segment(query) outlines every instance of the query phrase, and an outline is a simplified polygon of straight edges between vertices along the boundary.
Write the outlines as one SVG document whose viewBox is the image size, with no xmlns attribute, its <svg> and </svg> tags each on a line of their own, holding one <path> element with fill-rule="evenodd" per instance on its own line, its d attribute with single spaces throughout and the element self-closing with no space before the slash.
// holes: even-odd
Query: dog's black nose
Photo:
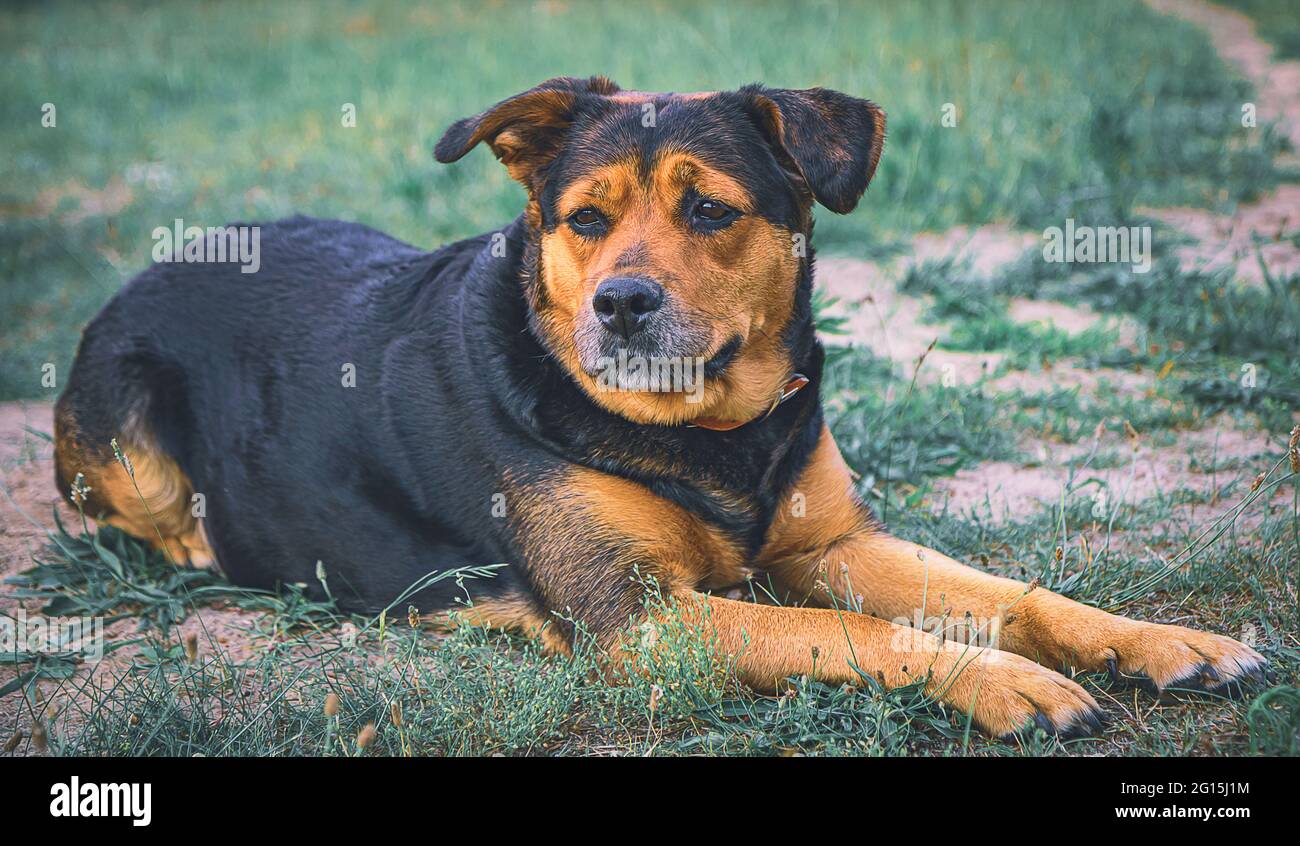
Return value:
<svg viewBox="0 0 1300 846">
<path fill-rule="evenodd" d="M 644 326 L 650 314 L 660 307 L 663 301 L 663 288 L 645 276 L 629 276 L 607 279 L 598 286 L 592 301 L 593 309 L 605 328 L 627 340 Z"/>
</svg>

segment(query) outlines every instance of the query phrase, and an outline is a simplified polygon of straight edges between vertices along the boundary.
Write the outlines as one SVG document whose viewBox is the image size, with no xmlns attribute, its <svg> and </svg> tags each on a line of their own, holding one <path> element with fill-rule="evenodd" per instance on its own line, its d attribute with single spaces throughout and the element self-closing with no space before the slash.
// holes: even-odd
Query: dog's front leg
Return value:
<svg viewBox="0 0 1300 846">
<path fill-rule="evenodd" d="M 765 556 L 772 571 L 791 588 L 823 604 L 847 604 L 877 617 L 910 622 L 958 640 L 995 646 L 1055 667 L 1109 672 L 1148 681 L 1161 689 L 1168 687 L 1221 688 L 1263 675 L 1264 660 L 1256 651 L 1230 638 L 1177 626 L 1139 622 L 1087 606 L 1040 588 L 975 570 L 937 552 L 892 537 L 874 525 L 853 491 L 852 479 L 829 432 L 825 431 L 813 459 L 795 488 L 805 497 L 797 517 L 787 509 L 774 524 Z"/>
<path fill-rule="evenodd" d="M 759 690 L 771 690 L 787 677 L 805 674 L 831 684 L 860 684 L 867 675 L 889 690 L 921 681 L 927 694 L 972 717 L 983 732 L 1000 737 L 1035 726 L 1066 736 L 1091 733 L 1100 723 L 1101 713 L 1094 699 L 1076 683 L 1026 658 L 1010 653 L 942 640 L 932 634 L 865 615 L 828 609 L 773 607 L 696 594 L 680 600 L 686 616 L 714 637 L 721 653 L 733 656 L 740 678 Z"/>
<path fill-rule="evenodd" d="M 513 537 L 534 596 L 533 601 L 553 631 L 571 644 L 576 636 L 591 638 L 603 649 L 618 650 L 623 634 L 645 620 L 648 592 L 670 597 L 719 580 L 737 582 L 744 567 L 743 552 L 726 537 L 678 505 L 627 479 L 579 466 L 568 466 L 524 478 L 512 477 L 503 482 Z"/>
<path fill-rule="evenodd" d="M 737 575 L 745 563 L 743 551 L 685 510 L 630 481 L 579 467 L 534 482 L 513 498 L 522 503 L 518 526 L 530 579 L 539 594 L 540 603 L 561 627 L 573 622 L 617 657 L 627 635 L 645 637 L 646 607 L 646 587 L 676 600 L 675 609 L 696 632 L 714 642 L 722 653 L 733 658 L 742 680 L 758 689 L 771 690 L 785 678 L 807 673 L 832 683 L 860 683 L 864 674 L 891 688 L 923 680 L 928 693 L 973 717 L 980 729 L 999 736 L 1035 724 L 1068 733 L 1096 725 L 1097 705 L 1080 686 L 1022 656 L 958 644 L 864 615 L 824 609 L 770 607 L 707 596 L 696 591 L 696 586 L 725 580 L 727 570 Z"/>
</svg>

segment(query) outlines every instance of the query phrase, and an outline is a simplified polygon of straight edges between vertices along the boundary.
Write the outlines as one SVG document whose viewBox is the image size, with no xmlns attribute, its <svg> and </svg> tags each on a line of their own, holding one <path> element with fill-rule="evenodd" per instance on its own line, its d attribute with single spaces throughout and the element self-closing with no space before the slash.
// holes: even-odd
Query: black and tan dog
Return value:
<svg viewBox="0 0 1300 846">
<path fill-rule="evenodd" d="M 483 141 L 528 191 L 525 213 L 504 229 L 427 253 L 360 225 L 300 218 L 261 227 L 261 270 L 244 276 L 232 264 L 156 264 L 129 283 L 88 327 L 56 418 L 58 483 L 66 494 L 80 473 L 89 512 L 190 562 L 214 558 L 236 584 L 309 583 L 322 560 L 333 592 L 350 609 L 382 608 L 430 570 L 506 561 L 496 578 L 467 581 L 478 621 L 532 631 L 554 649 L 567 649 L 577 624 L 611 651 L 645 613 L 643 573 L 736 660 L 743 677 L 761 689 L 812 669 L 829 682 L 855 682 L 858 668 L 892 687 L 927 678 L 930 691 L 997 736 L 1035 725 L 1067 733 L 1091 730 L 1101 713 L 1091 695 L 1052 668 L 1107 669 L 1165 686 L 1231 687 L 1262 672 L 1263 658 L 1232 638 L 1131 620 L 974 569 L 886 533 L 861 500 L 824 420 L 819 395 L 823 355 L 812 324 L 812 204 L 843 214 L 854 208 L 876 169 L 884 141 L 885 115 L 875 104 L 831 91 L 766 89 L 687 95 L 629 92 L 602 78 L 552 80 L 452 126 L 435 148 L 439 161 L 454 162 Z M 604 374 L 619 358 L 701 362 L 704 381 L 691 393 Z M 778 607 L 730 601 L 706 593 L 760 571 L 811 607 Z M 891 620 L 921 616 L 996 631 L 996 650 L 904 629 Z M 425 613 L 451 608 L 462 589 L 439 583 L 410 600 Z M 110 451 L 115 437 L 134 466 L 134 483 Z M 194 518 L 193 493 L 204 496 L 205 520 Z"/>
</svg>

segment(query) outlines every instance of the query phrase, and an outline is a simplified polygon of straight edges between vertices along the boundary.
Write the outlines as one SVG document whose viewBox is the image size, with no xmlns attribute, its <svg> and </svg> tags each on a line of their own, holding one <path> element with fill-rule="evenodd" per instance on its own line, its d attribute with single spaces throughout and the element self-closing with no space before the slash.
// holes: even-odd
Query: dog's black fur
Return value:
<svg viewBox="0 0 1300 846">
<path fill-rule="evenodd" d="M 496 257 L 491 233 L 426 253 L 359 224 L 298 217 L 261 228 L 261 270 L 249 277 L 232 264 L 156 264 L 130 282 L 87 328 L 65 395 L 86 441 L 105 445 L 119 435 L 130 409 L 144 409 L 148 428 L 206 498 L 208 536 L 221 567 L 236 584 L 263 587 L 302 582 L 319 592 L 314 564 L 324 562 L 331 589 L 347 609 L 381 609 L 428 572 L 471 564 L 507 564 L 494 578 L 466 582 L 476 597 L 538 586 L 523 559 L 512 519 L 492 516 L 504 470 L 537 487 L 574 462 L 636 480 L 723 528 L 756 551 L 777 500 L 803 466 L 822 425 L 817 391 L 823 355 L 807 311 L 799 319 L 797 366 L 813 383 L 767 418 L 731 432 L 633 424 L 593 404 L 531 334 L 521 281 L 528 226 L 518 220 L 504 230 L 506 256 Z M 676 455 L 690 475 L 646 477 L 618 456 L 650 453 Z M 424 612 L 449 606 L 462 590 L 444 581 L 411 601 Z M 757 498 L 753 510 L 729 509 L 716 491 Z M 343 387 L 343 365 L 355 365 L 356 387 Z"/>
</svg>

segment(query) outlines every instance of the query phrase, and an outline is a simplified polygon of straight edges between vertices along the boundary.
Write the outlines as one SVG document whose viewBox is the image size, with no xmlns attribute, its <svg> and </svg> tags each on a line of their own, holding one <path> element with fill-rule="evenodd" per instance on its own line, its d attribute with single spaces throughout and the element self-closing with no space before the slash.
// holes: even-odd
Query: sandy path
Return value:
<svg viewBox="0 0 1300 846">
<path fill-rule="evenodd" d="M 1257 35 L 1255 22 L 1242 12 L 1200 0 L 1145 0 L 1156 11 L 1192 22 L 1204 30 L 1220 57 L 1240 70 L 1256 89 L 1258 100 L 1258 117 L 1261 123 L 1276 120 L 1296 151 L 1300 151 L 1300 62 L 1274 59 L 1272 46 Z"/>
<path fill-rule="evenodd" d="M 64 519 L 71 519 L 76 514 L 64 506 L 55 488 L 51 446 L 48 442 L 27 432 L 24 427 L 47 433 L 52 430 L 52 407 L 49 402 L 27 402 L 0 403 L 0 504 L 0 580 L 29 565 L 31 553 L 40 549 L 44 543 L 44 527 L 52 525 L 52 510 L 59 506 Z M 13 598 L 0 590 L 0 611 L 13 606 Z M 29 517 L 39 525 L 33 525 Z"/>
<path fill-rule="evenodd" d="M 1209 502 L 1218 501 L 1215 493 L 1231 481 L 1248 482 L 1275 462 L 1285 453 L 1285 436 L 1237 429 L 1223 423 L 1179 434 L 1176 443 L 1156 447 L 1140 438 L 1136 448 L 1122 436 L 1108 433 L 1100 439 L 1095 453 L 1118 461 L 1095 462 L 1104 466 L 1088 465 L 1087 458 L 1093 450 L 1092 441 L 1069 446 L 1036 441 L 1031 446 L 1041 451 L 1027 462 L 994 461 L 959 471 L 950 479 L 940 480 L 932 504 L 960 514 L 973 513 L 999 521 L 1035 513 L 1043 507 L 1058 507 L 1066 500 L 1086 499 L 1095 506 L 1097 516 L 1106 514 L 1116 506 L 1136 505 L 1152 498 L 1191 495 Z M 1246 490 L 1240 484 L 1233 493 L 1232 502 L 1239 500 Z M 1280 498 L 1284 492 L 1280 487 L 1275 493 Z"/>
<path fill-rule="evenodd" d="M 1255 250 L 1256 237 L 1266 242 L 1259 248 L 1265 262 L 1273 276 L 1286 276 L 1300 271 L 1300 250 L 1293 241 L 1282 240 L 1300 230 L 1300 185 L 1283 185 L 1256 201 L 1241 205 L 1229 216 L 1202 209 L 1186 208 L 1140 210 L 1197 239 L 1199 243 L 1177 250 L 1183 268 L 1214 270 L 1233 266 L 1238 279 L 1259 284 L 1264 279 Z M 1300 163 L 1295 152 L 1300 151 L 1300 62 L 1273 59 L 1273 47 L 1258 36 L 1254 22 L 1243 13 L 1199 0 L 1145 0 L 1154 10 L 1192 22 L 1205 30 L 1218 54 L 1247 78 L 1255 88 L 1258 126 L 1274 120 L 1293 148 L 1281 163 L 1293 165 Z"/>
<path fill-rule="evenodd" d="M 54 486 L 50 444 L 28 433 L 26 427 L 48 434 L 52 429 L 52 407 L 49 402 L 33 402 L 0 403 L 0 503 L 0 582 L 31 565 L 31 556 L 45 545 L 45 526 L 52 526 L 52 510 L 61 504 Z M 17 693 L 0 698 L 0 742 L 7 740 L 17 729 L 30 736 L 33 714 L 40 712 Z M 0 614 L 13 615 L 21 605 L 6 588 L 0 584 Z M 8 682 L 18 674 L 12 665 L 0 665 L 0 686 Z M 29 745 L 25 742 L 19 753 L 32 754 Z M 52 692 L 56 685 L 41 685 L 48 692 Z M 65 507 L 63 517 L 68 520 L 72 516 Z M 27 607 L 28 613 L 34 614 L 37 608 Z"/>
</svg>

